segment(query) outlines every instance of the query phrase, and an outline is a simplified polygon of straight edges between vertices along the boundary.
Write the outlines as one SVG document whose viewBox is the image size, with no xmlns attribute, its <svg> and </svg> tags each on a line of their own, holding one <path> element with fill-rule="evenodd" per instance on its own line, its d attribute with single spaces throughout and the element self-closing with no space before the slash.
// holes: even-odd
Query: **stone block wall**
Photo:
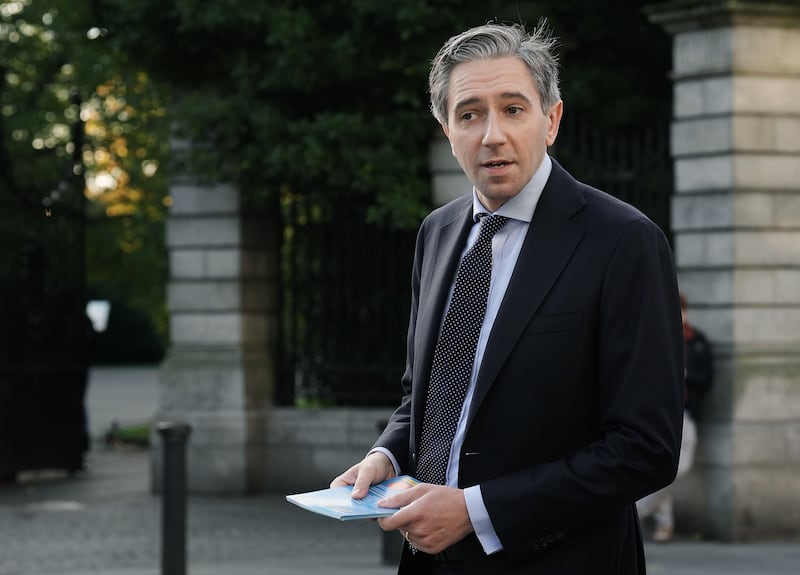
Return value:
<svg viewBox="0 0 800 575">
<path fill-rule="evenodd" d="M 267 483 L 267 430 L 274 378 L 275 344 L 277 333 L 277 235 L 268 232 L 275 224 L 265 214 L 242 209 L 238 190 L 232 185 L 203 185 L 188 178 L 174 183 L 171 189 L 172 203 L 167 228 L 170 271 L 168 290 L 171 344 L 160 371 L 160 398 L 158 419 L 184 421 L 192 426 L 187 455 L 189 489 L 194 492 L 225 492 L 242 493 L 262 491 Z M 154 478 L 158 478 L 160 453 L 154 455 Z"/>
<path fill-rule="evenodd" d="M 266 467 L 269 471 L 265 487 L 270 491 L 289 493 L 325 488 L 331 480 L 362 459 L 379 435 L 378 424 L 387 422 L 392 410 L 383 408 L 357 408 L 297 409 L 286 407 L 276 407 L 271 412 L 266 437 L 267 448 Z"/>
<path fill-rule="evenodd" d="M 685 0 L 655 5 L 650 15 L 673 35 L 673 70 L 674 88 L 672 149 L 675 165 L 675 189 L 672 205 L 674 248 L 680 284 L 690 303 L 690 319 L 709 335 L 715 350 L 716 377 L 701 424 L 696 469 L 686 481 L 676 484 L 678 527 L 726 540 L 796 537 L 800 532 L 800 450 L 796 445 L 800 427 L 800 131 L 800 7 L 796 2 L 741 3 Z"/>
</svg>

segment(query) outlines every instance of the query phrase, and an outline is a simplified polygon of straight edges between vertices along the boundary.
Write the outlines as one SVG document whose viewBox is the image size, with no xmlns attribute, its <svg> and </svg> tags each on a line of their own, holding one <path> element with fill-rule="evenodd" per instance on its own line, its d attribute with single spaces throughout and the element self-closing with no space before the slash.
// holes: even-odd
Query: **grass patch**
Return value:
<svg viewBox="0 0 800 575">
<path fill-rule="evenodd" d="M 148 423 L 121 425 L 115 422 L 106 435 L 106 442 L 110 444 L 129 444 L 147 447 L 150 443 L 151 424 Z"/>
</svg>

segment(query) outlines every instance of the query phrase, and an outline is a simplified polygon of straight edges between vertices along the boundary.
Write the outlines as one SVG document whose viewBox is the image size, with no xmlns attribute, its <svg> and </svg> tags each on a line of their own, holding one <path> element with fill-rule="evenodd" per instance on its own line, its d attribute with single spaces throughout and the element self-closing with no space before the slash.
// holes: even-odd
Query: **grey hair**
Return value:
<svg viewBox="0 0 800 575">
<path fill-rule="evenodd" d="M 528 33 L 522 24 L 510 24 L 490 23 L 472 28 L 449 39 L 433 59 L 429 76 L 430 108 L 433 115 L 440 124 L 446 126 L 448 118 L 448 95 L 450 75 L 456 65 L 477 60 L 498 58 L 511 56 L 519 58 L 528 68 L 539 94 L 543 111 L 546 115 L 550 108 L 560 100 L 558 63 L 553 51 L 557 43 L 546 26 L 546 22 L 542 20 L 537 27 Z"/>
</svg>

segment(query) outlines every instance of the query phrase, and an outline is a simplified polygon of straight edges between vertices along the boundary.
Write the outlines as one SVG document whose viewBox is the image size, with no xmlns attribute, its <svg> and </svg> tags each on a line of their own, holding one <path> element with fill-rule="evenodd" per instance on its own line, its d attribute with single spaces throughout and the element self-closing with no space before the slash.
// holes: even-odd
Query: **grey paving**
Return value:
<svg viewBox="0 0 800 575">
<path fill-rule="evenodd" d="M 101 442 L 100 422 L 146 420 L 155 410 L 156 394 L 152 371 L 105 370 L 94 373 L 89 402 L 95 439 L 84 473 L 72 477 L 56 472 L 26 474 L 17 485 L 0 487 L 0 575 L 160 575 L 161 522 L 161 500 L 150 491 L 149 450 L 109 448 Z M 396 569 L 381 562 L 382 531 L 372 522 L 343 523 L 309 513 L 286 503 L 281 493 L 248 497 L 189 497 L 187 539 L 188 572 L 192 575 L 290 575 L 323 574 L 388 575 Z M 647 546 L 648 573 L 659 575 L 728 575 L 751 574 L 800 575 L 800 543 L 786 542 L 736 545 L 680 540 L 668 544 Z M 142 382 L 150 382 L 133 391 L 129 387 Z"/>
<path fill-rule="evenodd" d="M 86 473 L 71 478 L 54 472 L 24 475 L 18 485 L 0 489 L 0 575 L 111 573 L 118 575 L 156 574 L 160 572 L 161 500 L 149 490 L 149 454 L 145 451 L 117 451 L 97 445 L 89 457 Z M 374 575 L 393 573 L 393 569 L 381 564 L 381 532 L 374 523 L 342 523 L 316 516 L 286 503 L 281 494 L 252 497 L 190 497 L 188 501 L 187 534 L 189 572 L 194 573 L 228 573 L 245 575 L 251 573 L 360 573 Z"/>
</svg>

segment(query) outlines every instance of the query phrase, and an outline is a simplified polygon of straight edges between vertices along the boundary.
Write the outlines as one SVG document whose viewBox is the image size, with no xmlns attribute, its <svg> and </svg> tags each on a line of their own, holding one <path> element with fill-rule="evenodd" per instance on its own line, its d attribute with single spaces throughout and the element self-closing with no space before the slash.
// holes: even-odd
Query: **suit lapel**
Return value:
<svg viewBox="0 0 800 575">
<path fill-rule="evenodd" d="M 482 401 L 513 348 L 572 255 L 584 234 L 583 229 L 569 219 L 586 204 L 575 181 L 553 160 L 553 171 L 543 191 L 532 222 L 521 249 L 517 263 L 496 318 L 485 350 L 468 417 L 469 425 Z"/>
</svg>

